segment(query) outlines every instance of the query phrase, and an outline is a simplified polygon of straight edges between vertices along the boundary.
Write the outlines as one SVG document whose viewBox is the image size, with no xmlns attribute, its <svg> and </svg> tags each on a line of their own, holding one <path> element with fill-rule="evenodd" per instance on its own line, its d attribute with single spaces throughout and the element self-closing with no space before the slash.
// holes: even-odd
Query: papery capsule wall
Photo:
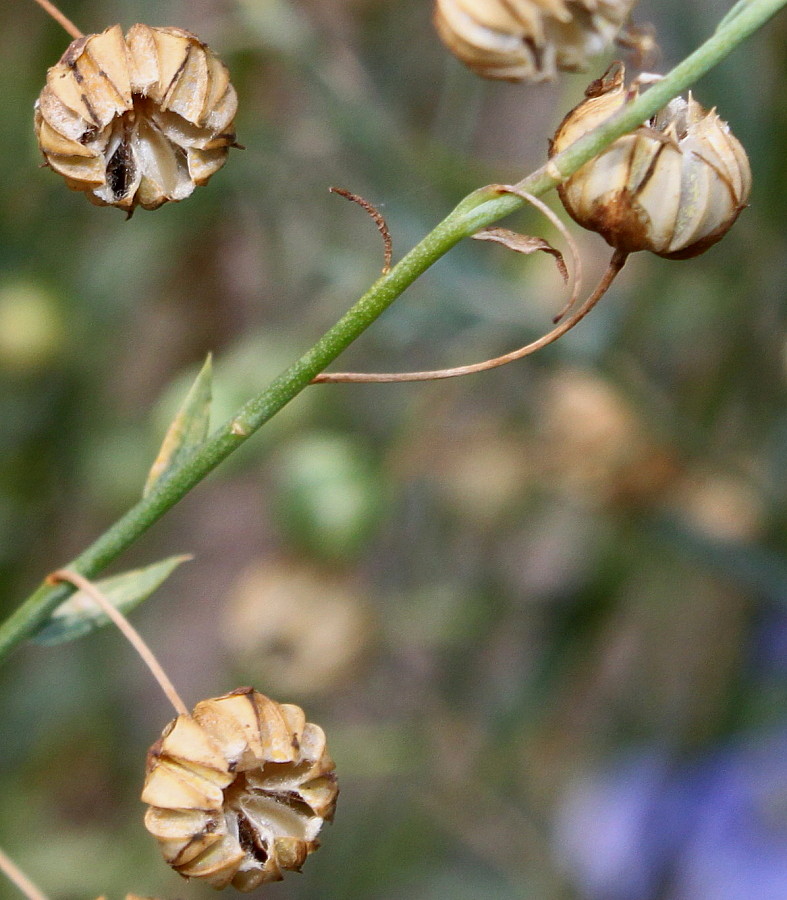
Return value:
<svg viewBox="0 0 787 900">
<path fill-rule="evenodd" d="M 436 0 L 434 22 L 441 39 L 459 59 L 483 77 L 515 81 L 542 81 L 554 78 L 558 70 L 574 71 L 585 67 L 589 58 L 606 50 L 626 20 L 636 0 Z"/>
<path fill-rule="evenodd" d="M 318 726 L 306 722 L 304 713 L 298 706 L 277 703 L 250 688 L 242 688 L 223 696 L 198 703 L 192 717 L 180 716 L 166 727 L 161 738 L 150 750 L 142 801 L 151 804 L 144 819 L 147 829 L 157 838 L 165 860 L 182 876 L 202 880 L 218 889 L 231 885 L 240 891 L 250 891 L 267 882 L 281 880 L 285 870 L 300 870 L 308 855 L 320 846 L 317 837 L 324 821 L 332 819 L 338 792 L 333 761 L 327 752 L 325 734 Z"/>
<path fill-rule="evenodd" d="M 50 168 L 64 176 L 70 189 L 84 191 L 92 202 L 131 211 L 138 205 L 153 210 L 168 201 L 183 200 L 224 165 L 230 147 L 235 143 L 234 120 L 238 101 L 225 65 L 196 36 L 180 28 L 165 28 L 135 24 L 124 37 L 119 24 L 72 42 L 58 63 L 48 71 L 46 84 L 35 105 L 35 124 L 39 145 Z"/>
<path fill-rule="evenodd" d="M 646 249 L 666 258 L 679 259 L 698 255 L 718 241 L 728 231 L 747 202 L 751 187 L 751 173 L 745 150 L 714 110 L 707 111 L 689 95 L 688 99 L 676 98 L 642 127 L 614 142 L 559 187 L 560 196 L 568 212 L 582 226 L 599 233 L 613 246 L 628 253 Z M 628 98 L 622 66 L 591 85 L 588 98 L 570 112 L 559 128 L 551 145 L 551 153 L 558 153 L 618 110 Z"/>
</svg>

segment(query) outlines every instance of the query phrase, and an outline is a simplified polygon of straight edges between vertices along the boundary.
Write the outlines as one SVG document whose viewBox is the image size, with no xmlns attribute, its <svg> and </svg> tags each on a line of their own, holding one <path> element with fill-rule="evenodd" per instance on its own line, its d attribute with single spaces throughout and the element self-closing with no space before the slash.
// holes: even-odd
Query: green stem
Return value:
<svg viewBox="0 0 787 900">
<path fill-rule="evenodd" d="M 521 207 L 525 201 L 513 194 L 501 195 L 489 188 L 482 188 L 465 197 L 452 212 L 387 274 L 380 278 L 318 342 L 259 395 L 247 402 L 233 418 L 215 432 L 139 502 L 66 567 L 91 579 L 125 550 L 156 521 L 294 397 L 385 311 L 422 273 L 460 241 Z M 633 130 L 715 65 L 786 4 L 787 0 L 755 0 L 736 8 L 736 15 L 728 18 L 707 41 L 666 76 L 592 132 L 583 137 L 515 186 L 520 190 L 538 196 L 551 189 L 621 135 Z M 7 655 L 12 648 L 35 633 L 73 589 L 65 585 L 43 584 L 0 627 L 0 659 Z"/>
</svg>

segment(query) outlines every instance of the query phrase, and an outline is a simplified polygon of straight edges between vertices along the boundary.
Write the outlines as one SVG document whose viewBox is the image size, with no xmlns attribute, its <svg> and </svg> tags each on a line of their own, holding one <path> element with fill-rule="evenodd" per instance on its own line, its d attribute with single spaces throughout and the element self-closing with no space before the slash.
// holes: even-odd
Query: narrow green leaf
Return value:
<svg viewBox="0 0 787 900">
<path fill-rule="evenodd" d="M 184 401 L 168 429 L 156 459 L 151 468 L 143 490 L 143 497 L 147 496 L 159 480 L 178 463 L 181 457 L 204 442 L 209 430 L 212 395 L 212 355 L 208 354 L 206 361 L 193 383 Z"/>
<path fill-rule="evenodd" d="M 146 567 L 130 571 L 94 582 L 96 586 L 116 608 L 125 614 L 132 610 L 155 591 L 170 575 L 182 563 L 192 558 L 188 554 L 170 557 Z M 78 591 L 56 609 L 50 618 L 31 639 L 35 643 L 48 646 L 69 641 L 85 635 L 98 628 L 105 626 L 110 621 L 94 600 L 82 592 Z"/>
</svg>

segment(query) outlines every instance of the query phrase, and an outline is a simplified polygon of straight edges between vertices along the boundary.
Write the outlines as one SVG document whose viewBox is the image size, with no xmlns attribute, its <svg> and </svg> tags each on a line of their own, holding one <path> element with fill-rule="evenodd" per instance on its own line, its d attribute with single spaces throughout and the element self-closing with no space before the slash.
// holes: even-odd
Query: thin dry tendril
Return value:
<svg viewBox="0 0 787 900">
<path fill-rule="evenodd" d="M 76 40 L 84 36 L 84 35 L 71 20 L 66 17 L 50 0 L 33 0 L 40 6 L 56 21 Z"/>
<path fill-rule="evenodd" d="M 499 367 L 527 356 L 554 342 L 574 327 L 588 314 L 604 295 L 625 263 L 628 253 L 616 250 L 613 254 L 607 268 L 597 286 L 578 308 L 574 308 L 578 291 L 579 279 L 577 275 L 581 265 L 576 247 L 565 229 L 551 210 L 535 198 L 516 187 L 501 185 L 494 185 L 489 188 L 498 193 L 513 193 L 531 202 L 554 222 L 561 232 L 567 238 L 573 259 L 574 285 L 569 301 L 554 320 L 561 323 L 542 337 L 512 352 L 474 364 L 444 369 L 401 373 L 323 373 L 315 377 L 311 383 L 382 383 L 439 380 L 473 374 Z M 573 308 L 573 313 L 560 322 Z"/>
<path fill-rule="evenodd" d="M 50 574 L 47 578 L 48 583 L 66 582 L 70 583 L 93 599 L 129 641 L 146 664 L 179 715 L 190 716 L 188 709 L 152 652 L 143 639 L 122 613 L 116 608 L 92 582 L 77 572 L 62 568 Z"/>
<path fill-rule="evenodd" d="M 41 892 L 8 856 L 0 848 L 0 869 L 7 877 L 21 892 L 28 900 L 47 900 L 46 895 Z"/>
<path fill-rule="evenodd" d="M 336 187 L 330 187 L 329 192 L 334 193 L 347 199 L 361 206 L 373 219 L 384 241 L 384 264 L 382 270 L 382 274 L 388 274 L 391 268 L 393 247 L 392 249 L 392 239 L 386 222 L 384 218 L 377 208 L 364 198 L 347 190 Z"/>
<path fill-rule="evenodd" d="M 616 250 L 612 257 L 608 266 L 599 283 L 591 294 L 572 315 L 551 331 L 535 341 L 507 354 L 470 365 L 437 370 L 399 373 L 324 373 L 315 377 L 311 383 L 381 383 L 437 380 L 473 374 L 499 367 L 529 355 L 554 342 L 580 322 L 601 299 L 622 267 L 628 254 Z"/>
<path fill-rule="evenodd" d="M 576 243 L 565 225 L 552 209 L 538 198 L 515 185 L 501 185 L 490 186 L 498 193 L 509 193 L 519 197 L 527 202 L 543 214 L 554 226 L 565 240 L 572 259 L 571 275 L 572 279 L 569 299 L 557 315 L 553 317 L 553 324 L 557 324 L 574 306 L 578 299 L 583 279 L 583 271 L 581 257 Z"/>
</svg>

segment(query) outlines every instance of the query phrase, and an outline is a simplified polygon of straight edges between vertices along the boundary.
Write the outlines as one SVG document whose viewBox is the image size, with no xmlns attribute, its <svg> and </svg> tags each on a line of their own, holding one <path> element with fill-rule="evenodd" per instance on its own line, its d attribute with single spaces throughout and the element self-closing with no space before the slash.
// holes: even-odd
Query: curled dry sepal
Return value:
<svg viewBox="0 0 787 900">
<path fill-rule="evenodd" d="M 124 37 L 120 24 L 74 41 L 47 75 L 47 82 L 35 105 L 35 126 L 39 145 L 50 168 L 64 176 L 70 188 L 85 192 L 94 204 L 116 206 L 131 213 L 138 204 L 149 210 L 189 196 L 196 185 L 204 184 L 225 163 L 230 147 L 235 144 L 234 121 L 238 101 L 226 67 L 211 50 L 194 35 L 179 28 L 135 24 Z"/>
<path fill-rule="evenodd" d="M 241 688 L 226 695 L 198 703 L 190 716 L 181 715 L 171 722 L 149 752 L 142 801 L 151 804 L 144 818 L 147 829 L 157 838 L 165 860 L 185 878 L 201 878 L 217 890 L 230 885 L 241 891 L 251 891 L 266 882 L 281 880 L 284 870 L 299 870 L 308 855 L 318 847 L 317 836 L 323 824 L 333 816 L 338 791 L 333 762 L 326 749 L 325 734 L 319 726 L 306 722 L 304 713 L 298 706 L 277 703 L 250 688 Z"/>
<path fill-rule="evenodd" d="M 464 63 L 484 78 L 535 82 L 553 79 L 558 70 L 576 71 L 584 68 L 589 58 L 605 51 L 625 23 L 636 0 L 436 0 L 434 20 L 437 31 L 446 46 Z"/>
<path fill-rule="evenodd" d="M 577 223 L 602 235 L 612 247 L 627 253 L 645 249 L 669 259 L 686 259 L 700 254 L 723 237 L 746 206 L 751 186 L 751 171 L 745 150 L 714 110 L 705 109 L 690 96 L 676 98 L 639 128 L 615 141 L 598 156 L 587 163 L 557 189 L 565 207 Z M 615 63 L 604 76 L 591 84 L 586 92 L 586 99 L 566 116 L 551 143 L 551 154 L 558 153 L 619 110 L 638 90 L 637 86 L 626 89 L 624 68 Z"/>
</svg>

